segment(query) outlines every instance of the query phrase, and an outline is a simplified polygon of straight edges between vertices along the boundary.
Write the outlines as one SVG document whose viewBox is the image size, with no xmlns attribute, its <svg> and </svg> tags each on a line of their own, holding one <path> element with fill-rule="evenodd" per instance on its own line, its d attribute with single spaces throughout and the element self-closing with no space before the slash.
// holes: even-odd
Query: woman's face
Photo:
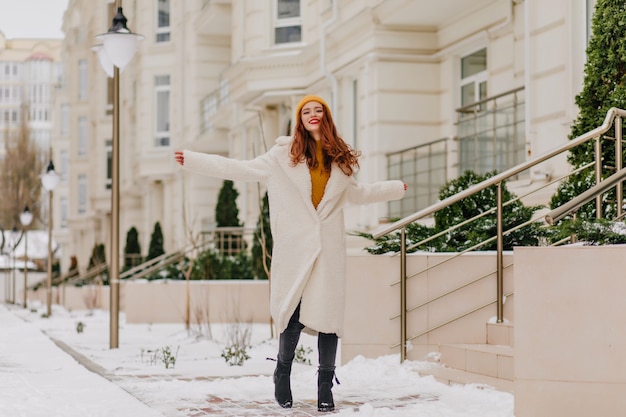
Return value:
<svg viewBox="0 0 626 417">
<path fill-rule="evenodd" d="M 301 111 L 301 120 L 303 125 L 305 129 L 309 132 L 315 137 L 317 137 L 322 119 L 324 114 L 324 108 L 322 104 L 315 101 L 311 101 L 304 105 Z"/>
</svg>

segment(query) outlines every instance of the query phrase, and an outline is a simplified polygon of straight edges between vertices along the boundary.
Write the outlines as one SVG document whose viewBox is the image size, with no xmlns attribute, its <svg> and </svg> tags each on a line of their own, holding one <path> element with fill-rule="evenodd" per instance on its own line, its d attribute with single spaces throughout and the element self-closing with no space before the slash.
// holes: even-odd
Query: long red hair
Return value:
<svg viewBox="0 0 626 417">
<path fill-rule="evenodd" d="M 353 150 L 338 134 L 330 111 L 325 105 L 324 110 L 323 116 L 320 123 L 320 141 L 323 147 L 324 161 L 324 167 L 326 171 L 330 171 L 332 163 L 336 163 L 345 175 L 350 176 L 353 174 L 355 169 L 359 167 L 358 159 L 362 152 Z M 302 122 L 301 115 L 297 114 L 296 121 L 290 153 L 292 166 L 305 161 L 309 168 L 316 168 L 318 164 L 315 153 L 316 149 L 316 142 L 312 135 L 306 130 Z"/>
</svg>

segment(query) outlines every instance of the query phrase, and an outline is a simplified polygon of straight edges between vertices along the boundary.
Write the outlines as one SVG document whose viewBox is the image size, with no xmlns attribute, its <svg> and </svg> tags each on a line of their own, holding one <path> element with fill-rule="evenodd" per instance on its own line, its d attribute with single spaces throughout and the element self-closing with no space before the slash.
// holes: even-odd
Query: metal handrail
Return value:
<svg viewBox="0 0 626 417">
<path fill-rule="evenodd" d="M 621 182 L 626 180 L 626 169 L 622 169 L 600 182 L 566 203 L 554 209 L 545 215 L 545 221 L 550 225 L 552 225 L 571 213 L 577 211 L 582 206 L 598 196 L 612 188 Z"/>
<path fill-rule="evenodd" d="M 491 96 L 456 109 L 455 112 L 460 113 L 471 113 L 475 112 L 474 108 L 479 108 L 481 105 L 515 93 L 516 93 L 525 89 L 522 85 L 521 87 L 515 88 L 511 90 L 498 94 L 494 96 Z"/>
<path fill-rule="evenodd" d="M 626 117 L 626 110 L 615 108 L 610 108 L 602 125 L 544 154 L 534 158 L 487 179 L 484 181 L 456 194 L 438 202 L 411 215 L 407 216 L 372 234 L 373 239 L 377 239 L 392 232 L 405 227 L 409 224 L 428 216 L 461 200 L 470 196 L 491 186 L 495 185 L 536 165 L 573 148 L 591 139 L 593 139 L 605 133 L 610 129 L 613 119 L 617 116 Z"/>
<path fill-rule="evenodd" d="M 465 317 L 469 316 L 469 315 L 498 302 L 494 300 L 477 307 L 472 310 L 456 316 L 442 323 L 440 323 L 434 327 L 427 330 L 414 335 L 405 339 L 408 341 L 413 340 L 430 332 L 436 330 L 454 322 Z M 400 347 L 401 343 L 398 343 L 390 347 L 393 348 Z M 513 294 L 512 292 L 505 294 L 505 297 L 508 297 Z"/>
<path fill-rule="evenodd" d="M 145 276 L 144 271 L 148 270 L 153 271 L 155 267 L 166 266 L 174 262 L 167 262 L 172 259 L 179 260 L 181 256 L 188 252 L 188 250 L 173 251 L 175 252 L 166 253 L 142 263 L 127 270 L 120 274 L 120 280 L 135 279 L 138 275 Z"/>
<path fill-rule="evenodd" d="M 445 138 L 440 138 L 429 142 L 414 146 L 396 151 L 386 153 L 385 156 L 388 157 L 412 151 L 417 149 L 426 147 L 434 145 L 441 142 L 445 142 L 451 139 L 447 137 L 443 137 Z"/>
<path fill-rule="evenodd" d="M 403 218 L 372 234 L 373 239 L 378 239 L 390 233 L 400 230 L 401 246 L 400 250 L 401 260 L 400 276 L 401 316 L 400 332 L 401 336 L 401 360 L 405 361 L 407 348 L 406 329 L 407 322 L 406 299 L 406 258 L 407 254 L 406 245 L 406 227 L 412 223 L 492 186 L 497 186 L 497 207 L 496 211 L 497 225 L 497 255 L 497 319 L 499 323 L 503 322 L 504 293 L 503 288 L 503 216 L 502 185 L 504 181 L 549 159 L 568 151 L 590 140 L 595 139 L 595 175 L 597 184 L 601 183 L 601 162 L 602 164 L 600 137 L 609 130 L 615 120 L 616 153 L 620 151 L 620 155 L 616 157 L 616 163 L 621 164 L 621 142 L 622 138 L 621 125 L 621 118 L 626 116 L 626 110 L 618 109 L 613 107 L 608 110 L 602 125 L 573 139 L 554 149 L 495 175 L 456 194 Z M 601 217 L 601 198 L 598 193 L 596 199 L 597 215 Z M 618 187 L 618 197 L 622 196 L 621 187 Z M 621 204 L 618 204 L 618 214 L 621 214 Z M 617 166 L 616 170 L 621 170 L 621 166 Z"/>
<path fill-rule="evenodd" d="M 152 265 L 146 267 L 140 271 L 133 274 L 127 274 L 126 272 L 120 275 L 120 280 L 124 279 L 130 281 L 143 278 L 156 272 L 161 270 L 166 267 L 182 260 L 187 252 L 182 251 L 178 251 L 172 253 L 166 258 L 157 263 L 153 263 Z"/>
<path fill-rule="evenodd" d="M 108 270 L 108 264 L 103 263 L 98 265 L 97 265 L 87 271 L 81 275 L 68 277 L 62 280 L 59 280 L 55 285 L 72 285 L 75 283 L 83 281 L 87 281 L 92 279 Z"/>
</svg>

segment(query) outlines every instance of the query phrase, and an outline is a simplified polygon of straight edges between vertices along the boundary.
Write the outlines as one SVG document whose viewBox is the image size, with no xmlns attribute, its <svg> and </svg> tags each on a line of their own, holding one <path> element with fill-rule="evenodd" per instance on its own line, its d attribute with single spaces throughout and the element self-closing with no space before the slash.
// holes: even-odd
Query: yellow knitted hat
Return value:
<svg viewBox="0 0 626 417">
<path fill-rule="evenodd" d="M 302 108 L 308 103 L 313 101 L 318 102 L 323 105 L 324 109 L 324 111 L 329 113 L 330 115 L 331 113 L 330 108 L 326 102 L 320 97 L 315 95 L 307 95 L 301 99 L 296 108 L 296 112 L 295 114 L 298 119 L 299 119 Z"/>
</svg>

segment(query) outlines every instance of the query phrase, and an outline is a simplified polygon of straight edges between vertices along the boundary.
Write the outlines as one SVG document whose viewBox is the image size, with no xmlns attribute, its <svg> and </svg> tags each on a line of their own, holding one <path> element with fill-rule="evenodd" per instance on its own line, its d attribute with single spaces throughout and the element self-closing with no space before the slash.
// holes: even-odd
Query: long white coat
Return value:
<svg viewBox="0 0 626 417">
<path fill-rule="evenodd" d="M 297 305 L 301 302 L 300 321 L 310 331 L 337 334 L 340 338 L 343 333 L 346 274 L 346 257 L 344 217 L 343 207 L 346 203 L 363 204 L 388 201 L 402 198 L 405 194 L 403 181 L 383 181 L 370 184 L 360 184 L 351 176 L 347 176 L 334 164 L 322 199 L 316 210 L 311 201 L 312 188 L 309 170 L 305 162 L 292 166 L 290 160 L 291 137 L 284 136 L 278 138 L 275 145 L 266 153 L 252 160 L 239 160 L 184 150 L 184 168 L 199 174 L 237 181 L 260 181 L 266 185 L 269 199 L 271 229 L 274 243 L 271 267 L 270 309 L 272 317 L 280 332 L 284 331 Z"/>
</svg>

